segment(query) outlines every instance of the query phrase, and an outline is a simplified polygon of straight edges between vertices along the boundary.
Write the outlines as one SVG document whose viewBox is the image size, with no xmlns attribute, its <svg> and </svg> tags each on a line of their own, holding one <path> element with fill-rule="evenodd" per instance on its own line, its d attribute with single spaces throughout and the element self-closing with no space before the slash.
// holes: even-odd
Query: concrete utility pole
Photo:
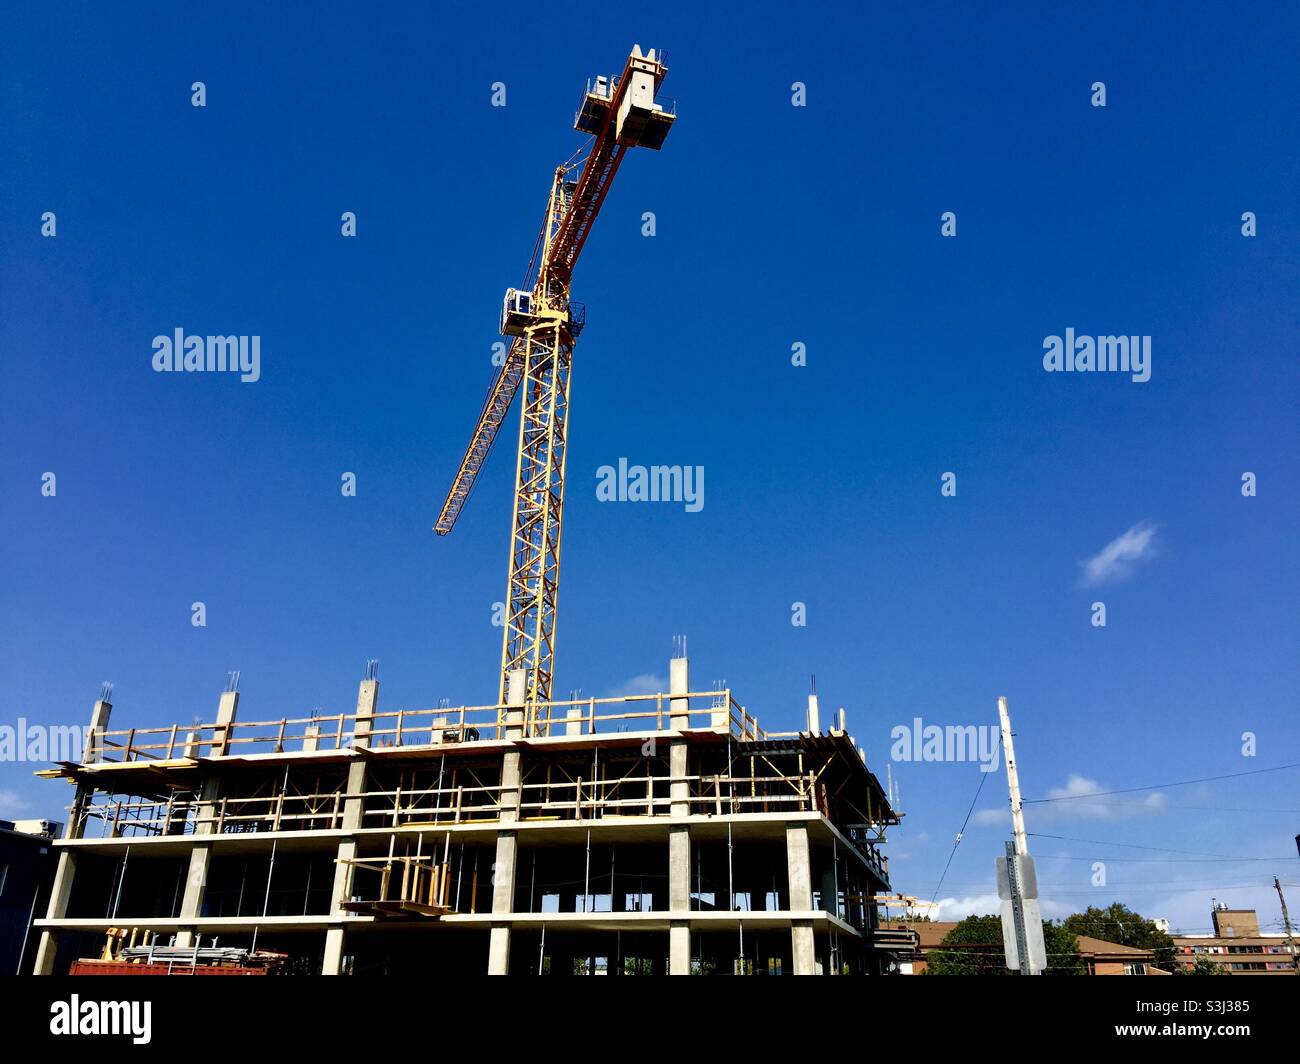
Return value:
<svg viewBox="0 0 1300 1064">
<path fill-rule="evenodd" d="M 1014 750 L 1014 743 L 1009 716 L 1007 697 L 998 697 L 998 705 L 1002 743 L 1008 781 L 1016 854 L 1021 855 L 1028 855 L 1027 840 L 1024 822 L 1017 765 Z"/>
<path fill-rule="evenodd" d="M 1005 956 L 1008 968 L 1017 969 L 1023 975 L 1040 975 L 1046 967 L 1046 956 L 1034 863 L 1028 852 L 1013 739 L 1006 697 L 999 697 L 998 704 L 1002 743 L 1006 766 L 1015 841 L 1006 843 L 1006 855 L 995 862 L 1001 908 Z"/>
<path fill-rule="evenodd" d="M 1300 974 L 1300 954 L 1297 954 L 1295 942 L 1293 937 L 1291 924 L 1284 895 L 1278 877 L 1274 877 L 1274 885 L 1279 897 L 1286 936 L 1291 955 L 1293 970 Z"/>
</svg>

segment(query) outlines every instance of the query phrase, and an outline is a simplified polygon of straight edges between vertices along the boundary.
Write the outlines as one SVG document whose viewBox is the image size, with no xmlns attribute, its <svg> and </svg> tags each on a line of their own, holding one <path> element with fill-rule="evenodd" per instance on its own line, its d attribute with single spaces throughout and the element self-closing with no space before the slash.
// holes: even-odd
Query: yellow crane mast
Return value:
<svg viewBox="0 0 1300 1064">
<path fill-rule="evenodd" d="M 506 290 L 500 324 L 502 335 L 511 338 L 507 354 L 490 387 L 469 442 L 434 529 L 440 535 L 449 534 L 465 504 L 517 390 L 523 389 L 501 670 L 498 702 L 505 703 L 509 673 L 521 669 L 526 673 L 526 702 L 550 701 L 554 659 L 570 378 L 573 348 L 585 322 L 585 306 L 570 299 L 571 278 L 582 249 L 628 147 L 660 148 L 675 118 L 672 106 L 655 100 L 667 68 L 662 55 L 635 45 L 620 75 L 590 78 L 574 126 L 593 140 L 554 172 L 543 223 L 521 288 Z"/>
</svg>

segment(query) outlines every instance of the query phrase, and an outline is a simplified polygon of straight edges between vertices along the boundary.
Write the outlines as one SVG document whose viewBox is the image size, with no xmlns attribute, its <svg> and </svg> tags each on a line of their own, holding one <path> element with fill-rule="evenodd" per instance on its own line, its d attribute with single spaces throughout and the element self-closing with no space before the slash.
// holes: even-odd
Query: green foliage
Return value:
<svg viewBox="0 0 1300 1064">
<path fill-rule="evenodd" d="M 1044 921 L 1044 938 L 1047 963 L 1046 975 L 1085 975 L 1085 968 L 1077 947 L 1077 936 L 1062 924 Z"/>
<path fill-rule="evenodd" d="M 1153 951 L 1155 965 L 1172 972 L 1179 967 L 1175 961 L 1175 948 L 1171 937 L 1150 921 L 1117 902 L 1104 909 L 1090 907 L 1082 913 L 1076 913 L 1065 919 L 1062 926 L 1075 936 L 1083 935 L 1135 948 Z"/>
<path fill-rule="evenodd" d="M 1007 969 L 1002 945 L 1003 941 L 1000 916 L 971 916 L 957 924 L 944 938 L 939 948 L 928 952 L 928 973 L 938 975 L 1008 975 L 1017 974 Z M 1043 921 L 1044 942 L 1048 960 L 1047 975 L 1063 975 L 1083 974 L 1084 968 L 1078 953 L 1075 936 L 1059 925 Z M 947 947 L 969 947 L 965 949 L 951 949 Z"/>
<path fill-rule="evenodd" d="M 927 956 L 928 971 L 935 975 L 1008 975 L 1002 948 L 1002 934 L 1000 917 L 990 916 L 970 916 L 961 921 L 945 935 L 939 948 L 930 950 Z M 991 951 L 973 949 L 947 950 L 946 947 L 966 946 L 971 947 L 995 945 L 997 950 Z"/>
</svg>

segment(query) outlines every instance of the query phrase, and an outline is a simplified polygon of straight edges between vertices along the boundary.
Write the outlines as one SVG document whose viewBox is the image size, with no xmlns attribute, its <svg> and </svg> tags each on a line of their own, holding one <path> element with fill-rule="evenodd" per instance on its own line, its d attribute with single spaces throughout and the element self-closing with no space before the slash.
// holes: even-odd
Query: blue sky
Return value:
<svg viewBox="0 0 1300 1064">
<path fill-rule="evenodd" d="M 580 4 L 472 13 L 459 6 L 140 5 L 133 18 L 97 5 L 9 5 L 0 34 L 0 432 L 5 539 L 0 639 L 9 722 L 84 723 L 101 680 L 115 682 L 115 723 L 141 726 L 211 718 L 227 669 L 243 670 L 241 717 L 260 719 L 351 707 L 365 658 L 379 657 L 386 707 L 491 702 L 501 647 L 491 605 L 503 597 L 516 412 L 453 536 L 430 531 L 487 385 L 502 290 L 522 279 L 553 168 L 582 143 L 569 121 L 587 76 L 618 69 L 633 42 L 666 48 L 679 117 L 663 152 L 633 152 L 619 174 L 574 279 L 589 320 L 575 357 L 556 691 L 600 695 L 666 677 L 673 633 L 688 633 L 695 687 L 724 678 L 765 727 L 796 728 L 814 671 L 825 711 L 845 706 L 852 730 L 882 777 L 897 724 L 996 724 L 996 696 L 1010 697 L 1026 796 L 1212 777 L 1297 761 L 1297 299 L 1300 283 L 1295 5 L 1264 5 L 1247 17 L 1201 5 L 1088 5 L 1073 15 L 1032 6 L 746 4 L 745 12 L 665 2 L 638 18 Z M 1031 806 L 1029 830 L 1096 842 L 1033 839 L 1051 914 L 1118 899 L 1187 927 L 1207 926 L 1211 895 L 1277 919 L 1271 875 L 1294 883 L 1299 802 L 1293 770 L 1138 794 L 1132 804 Z M 906 820 L 890 844 L 896 888 L 930 897 L 980 779 L 974 763 L 895 764 Z M 261 336 L 261 381 L 153 373 L 151 340 L 175 329 Z M 940 894 L 981 911 L 1004 835 L 1005 776 L 991 775 Z M 618 461 L 705 467 L 705 508 L 597 502 L 595 469 Z M 1043 372 L 1043 338 L 1065 332 L 1151 336 L 1152 378 Z M 68 796 L 20 764 L 0 764 L 0 815 L 57 815 Z M 1133 528 L 1153 530 L 1123 574 L 1083 587 L 1084 563 Z M 1204 861 L 1121 844 L 1278 861 Z M 340 236 L 341 212 L 357 212 L 358 237 Z M 1108 886 L 1089 886 L 1094 860 L 1107 861 Z M 341 472 L 358 474 L 357 498 L 340 495 Z M 207 603 L 207 628 L 189 623 L 194 600 Z M 192 82 L 206 82 L 207 107 L 190 106 Z M 940 236 L 942 212 L 957 214 L 957 237 Z M 57 497 L 40 496 L 43 472 L 57 473 Z M 1242 472 L 1257 474 L 1258 496 L 1241 496 Z M 940 496 L 943 472 L 957 473 L 957 496 Z M 1242 212 L 1257 214 L 1258 236 L 1241 235 Z M 40 235 L 44 211 L 56 212 L 57 237 Z M 496 81 L 507 84 L 507 107 L 489 106 Z M 807 107 L 791 106 L 792 83 L 807 85 Z"/>
</svg>

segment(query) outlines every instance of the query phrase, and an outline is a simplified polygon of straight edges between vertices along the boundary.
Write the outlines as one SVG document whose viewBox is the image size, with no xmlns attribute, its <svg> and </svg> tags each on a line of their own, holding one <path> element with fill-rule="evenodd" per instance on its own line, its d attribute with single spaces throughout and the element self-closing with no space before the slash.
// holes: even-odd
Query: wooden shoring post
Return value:
<svg viewBox="0 0 1300 1064">
<path fill-rule="evenodd" d="M 168 747 L 167 757 L 169 760 L 173 758 L 176 738 L 177 734 L 178 724 L 173 724 L 171 729 Z"/>
<path fill-rule="evenodd" d="M 398 710 L 397 715 L 396 729 L 394 743 L 396 747 L 402 746 L 403 731 L 405 710 Z"/>
<path fill-rule="evenodd" d="M 276 742 L 275 753 L 282 753 L 284 749 L 284 742 L 287 723 L 286 719 L 282 718 L 279 723 L 279 729 Z"/>
<path fill-rule="evenodd" d="M 414 864 L 409 855 L 409 841 L 407 847 L 408 851 L 401 859 L 402 868 L 399 900 L 406 901 L 418 895 L 419 855 L 419 844 L 422 840 L 422 836 L 417 836 L 417 854 Z"/>
<path fill-rule="evenodd" d="M 589 725 L 588 734 L 595 734 L 596 730 L 595 721 L 595 698 L 589 699 L 588 716 L 588 721 Z"/>
<path fill-rule="evenodd" d="M 335 739 L 335 749 L 339 750 L 343 749 L 343 739 L 345 722 L 347 718 L 346 714 L 340 713 L 337 717 L 337 723 Z"/>
<path fill-rule="evenodd" d="M 462 818 L 463 794 L 463 787 L 457 785 L 455 795 L 455 804 L 454 823 L 460 823 Z"/>
<path fill-rule="evenodd" d="M 127 732 L 127 741 L 125 745 L 125 750 L 124 761 L 132 761 L 132 754 L 133 740 L 135 732 L 134 727 Z"/>
<path fill-rule="evenodd" d="M 582 820 L 582 777 L 578 776 L 576 782 L 575 819 Z"/>
<path fill-rule="evenodd" d="M 445 838 L 441 871 L 437 887 L 437 904 L 441 907 L 446 908 L 446 897 L 451 861 L 450 846 L 451 834 L 447 831 Z"/>
<path fill-rule="evenodd" d="M 715 815 L 722 816 L 722 775 L 719 773 L 714 776 L 715 802 Z"/>
<path fill-rule="evenodd" d="M 279 831 L 284 807 L 285 794 L 283 790 L 276 796 L 276 808 L 273 819 L 273 830 Z"/>
</svg>

